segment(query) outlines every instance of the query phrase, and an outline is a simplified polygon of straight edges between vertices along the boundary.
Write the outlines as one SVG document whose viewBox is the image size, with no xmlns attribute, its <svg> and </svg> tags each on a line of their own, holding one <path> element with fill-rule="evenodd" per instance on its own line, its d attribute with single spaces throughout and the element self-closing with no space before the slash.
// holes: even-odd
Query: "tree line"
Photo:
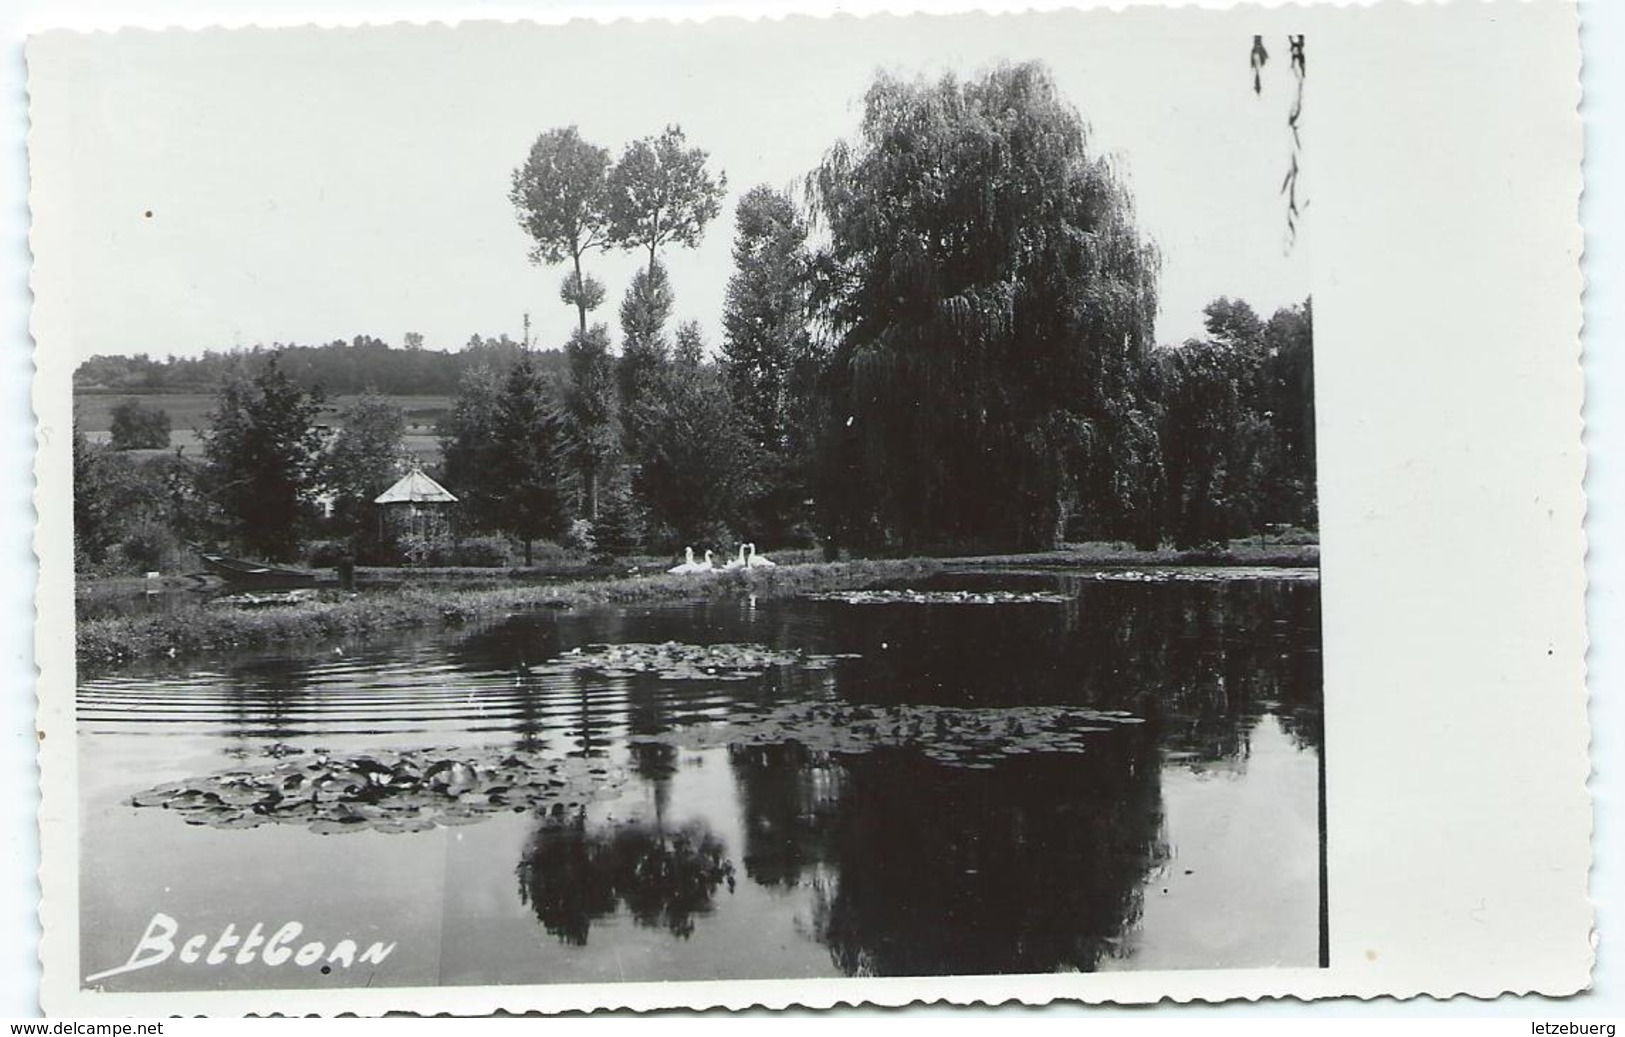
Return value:
<svg viewBox="0 0 1625 1037">
<path fill-rule="evenodd" d="M 525 350 L 525 343 L 504 333 L 487 338 L 475 333 L 455 352 L 426 348 L 420 335 L 408 331 L 398 347 L 366 333 L 317 345 L 282 343 L 255 346 L 245 350 L 209 350 L 199 356 L 155 359 L 148 355 L 95 355 L 81 364 L 73 375 L 74 390 L 79 393 L 146 395 L 172 393 L 213 393 L 234 374 L 244 353 L 264 357 L 275 354 L 284 370 L 298 383 L 309 388 L 320 386 L 328 396 L 356 395 L 369 389 L 388 395 L 452 395 L 465 372 L 481 366 L 507 367 Z M 564 359 L 538 350 L 537 362 L 546 370 L 562 369 Z"/>
<path fill-rule="evenodd" d="M 835 143 L 805 181 L 802 197 L 761 185 L 739 197 L 720 341 L 713 350 L 694 321 L 672 325 L 676 296 L 661 257 L 673 247 L 694 247 L 720 210 L 727 180 L 677 126 L 625 146 L 617 159 L 570 127 L 543 132 L 513 174 L 509 196 L 538 266 L 563 268 L 558 297 L 579 319 L 561 350 L 492 350 L 464 362 L 441 431 L 440 480 L 459 497 L 462 530 L 499 532 L 524 543 L 571 538 L 611 554 L 752 541 L 884 553 L 1045 549 L 1069 538 L 1194 547 L 1316 521 L 1311 304 L 1260 316 L 1244 301 L 1220 297 L 1206 308 L 1206 337 L 1162 348 L 1152 342 L 1160 256 L 1139 231 L 1128 185 L 1111 160 L 1090 151 L 1088 128 L 1040 64 L 1001 66 L 977 78 L 912 82 L 881 75 L 866 93 L 858 136 Z M 212 418 L 197 483 L 231 536 L 275 558 L 297 544 L 300 512 L 319 491 L 364 483 L 362 464 L 340 480 L 330 459 L 337 445 L 305 434 L 316 423 L 299 364 L 314 353 L 280 349 L 238 364 Z M 616 331 L 593 318 L 609 294 L 590 267 L 594 254 L 618 247 L 647 256 L 621 294 Z M 389 455 L 388 401 L 373 400 L 371 458 Z M 290 424 L 234 418 L 253 406 L 280 407 Z M 277 533 L 248 535 L 276 515 Z"/>
</svg>

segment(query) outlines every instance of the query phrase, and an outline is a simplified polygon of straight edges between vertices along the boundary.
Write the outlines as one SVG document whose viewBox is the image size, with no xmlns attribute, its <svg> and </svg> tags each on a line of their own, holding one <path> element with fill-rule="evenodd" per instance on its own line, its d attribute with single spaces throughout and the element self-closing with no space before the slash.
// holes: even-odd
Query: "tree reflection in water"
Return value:
<svg viewBox="0 0 1625 1037">
<path fill-rule="evenodd" d="M 752 881 L 770 888 L 788 888 L 802 884 L 816 865 L 833 861 L 836 856 L 836 828 L 846 770 L 827 753 L 814 753 L 798 743 L 770 745 L 734 745 L 729 748 L 729 757 L 741 795 L 744 818 L 744 870 Z"/>
<path fill-rule="evenodd" d="M 1177 585 L 1082 581 L 1076 608 L 1037 604 L 1000 608 L 797 604 L 797 616 L 817 617 L 818 644 L 863 651 L 825 690 L 848 704 L 926 703 L 970 709 L 1053 704 L 1125 711 L 1147 722 L 1102 732 L 1080 753 L 1032 752 L 983 768 L 939 765 L 912 749 L 881 749 L 857 755 L 820 754 L 794 742 L 733 747 L 728 754 L 743 816 L 742 866 L 749 879 L 766 889 L 811 891 L 803 928 L 847 974 L 897 975 L 1088 971 L 1125 952 L 1126 937 L 1138 929 L 1151 877 L 1170 860 L 1160 776 L 1165 765 L 1245 773 L 1258 717 L 1274 714 L 1301 749 L 1318 752 L 1322 736 L 1318 586 L 1264 581 Z M 537 832 L 520 867 L 521 892 L 545 927 L 566 942 L 585 944 L 592 922 L 624 909 L 640 924 L 687 936 L 734 870 L 719 840 L 701 826 L 663 830 L 677 754 L 665 743 L 680 699 L 634 682 L 625 704 L 632 769 L 656 790 L 656 822 L 597 829 L 584 825 Z"/>
<path fill-rule="evenodd" d="M 773 886 L 806 882 L 814 887 L 812 930 L 840 968 L 850 975 L 910 975 L 1091 970 L 1117 947 L 1125 931 L 1138 921 L 1146 876 L 1169 858 L 1162 830 L 1156 753 L 1149 734 L 1112 732 L 1091 753 L 1036 755 L 1002 762 L 988 770 L 938 766 L 909 751 L 891 750 L 842 759 L 833 778 L 828 763 L 786 747 L 735 753 L 732 762 L 746 808 L 746 870 L 752 879 Z"/>
<path fill-rule="evenodd" d="M 278 656 L 262 657 L 250 655 L 227 668 L 223 692 L 231 720 L 228 731 L 235 744 L 223 754 L 241 760 L 252 760 L 262 742 L 283 743 L 299 737 L 310 723 L 311 666 L 308 660 Z"/>
<path fill-rule="evenodd" d="M 627 822 L 589 829 L 583 815 L 563 827 L 541 826 L 532 837 L 518 868 L 521 901 L 530 906 L 545 929 L 565 943 L 586 945 L 592 922 L 614 914 L 622 904 L 638 925 L 664 929 L 684 939 L 693 934 L 696 917 L 712 912 L 714 896 L 721 885 L 734 889 L 734 869 L 722 843 L 703 822 L 693 822 L 670 832 L 657 823 Z"/>
<path fill-rule="evenodd" d="M 1079 595 L 1076 609 L 1040 604 L 1001 608 L 905 605 L 854 607 L 828 613 L 843 643 L 888 647 L 870 651 L 843 675 L 841 694 L 847 701 L 927 703 L 975 708 L 1031 704 L 1065 704 L 1126 711 L 1157 726 L 1165 751 L 1198 765 L 1244 766 L 1248 753 L 1246 719 L 1274 712 L 1305 748 L 1319 749 L 1321 700 L 1319 584 L 1260 580 L 1178 584 L 1114 581 L 1071 581 Z"/>
</svg>

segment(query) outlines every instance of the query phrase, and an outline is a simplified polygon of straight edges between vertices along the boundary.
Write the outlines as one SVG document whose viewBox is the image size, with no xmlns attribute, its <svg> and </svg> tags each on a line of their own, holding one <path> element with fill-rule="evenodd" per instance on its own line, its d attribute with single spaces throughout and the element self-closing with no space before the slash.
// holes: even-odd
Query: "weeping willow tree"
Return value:
<svg viewBox="0 0 1625 1037">
<path fill-rule="evenodd" d="M 858 140 L 837 143 L 807 180 L 814 218 L 827 228 L 828 244 L 817 258 L 819 312 L 835 342 L 821 388 L 824 430 L 818 486 L 820 516 L 830 536 L 846 543 L 897 550 L 979 547 L 1024 549 L 1052 546 L 1070 514 L 1081 509 L 1099 529 L 1130 537 L 1157 471 L 1152 423 L 1139 407 L 1156 306 L 1157 256 L 1135 227 L 1131 195 L 1111 162 L 1088 151 L 1088 129 L 1040 64 L 1002 66 L 974 81 L 905 82 L 882 75 L 867 92 Z"/>
</svg>

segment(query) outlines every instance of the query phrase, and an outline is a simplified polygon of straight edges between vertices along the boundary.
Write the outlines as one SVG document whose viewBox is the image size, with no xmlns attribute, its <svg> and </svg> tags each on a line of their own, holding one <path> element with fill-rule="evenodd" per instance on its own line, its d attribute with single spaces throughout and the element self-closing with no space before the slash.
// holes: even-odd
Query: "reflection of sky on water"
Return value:
<svg viewBox="0 0 1625 1037">
<path fill-rule="evenodd" d="M 1162 826 L 1170 854 L 1150 875 L 1137 924 L 1125 930 L 1122 959 L 1102 966 L 1142 969 L 1176 969 L 1314 964 L 1318 951 L 1318 929 L 1302 921 L 1314 919 L 1318 910 L 1318 859 L 1300 848 L 1315 846 L 1318 836 L 1317 758 L 1297 748 L 1276 717 L 1265 715 L 1248 732 L 1249 753 L 1241 766 L 1216 770 L 1169 766 L 1161 771 Z M 1280 926 L 1280 919 L 1300 920 L 1296 926 Z M 1260 874 L 1260 861 L 1269 861 L 1269 871 Z"/>
<path fill-rule="evenodd" d="M 217 662 L 201 673 L 148 671 L 91 681 L 81 690 L 85 972 L 122 962 L 155 909 L 200 927 L 315 918 L 336 935 L 382 933 L 400 946 L 372 983 L 492 983 L 1314 964 L 1318 939 L 1319 612 L 1314 584 L 1109 584 L 1023 574 L 1012 588 L 1062 587 L 1075 601 L 985 606 L 845 606 L 829 602 L 727 602 L 532 617 L 439 640 L 397 638 L 303 658 L 269 656 Z M 632 775 L 624 794 L 555 819 L 510 812 L 478 824 L 418 834 L 319 836 L 285 827 L 223 832 L 184 824 L 174 813 L 125 805 L 139 787 L 264 763 L 271 746 L 340 752 L 502 746 L 601 760 Z M 1032 753 L 981 771 L 935 764 L 906 749 L 834 757 L 787 744 L 693 751 L 682 747 L 683 725 L 728 716 L 733 706 L 834 699 L 955 705 L 1064 704 L 1130 711 L 1148 723 L 1094 735 L 1083 754 Z M 669 640 L 863 654 L 825 671 L 776 670 L 742 683 L 560 672 L 546 663 L 580 644 Z M 321 986 L 369 979 L 228 967 L 207 977 L 170 963 L 108 981 L 120 990 L 199 985 Z"/>
</svg>

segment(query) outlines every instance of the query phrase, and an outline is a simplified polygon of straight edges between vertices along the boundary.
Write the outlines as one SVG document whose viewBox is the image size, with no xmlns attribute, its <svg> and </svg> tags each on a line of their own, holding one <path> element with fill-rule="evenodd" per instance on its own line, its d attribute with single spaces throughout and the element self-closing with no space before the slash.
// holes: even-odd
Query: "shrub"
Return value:
<svg viewBox="0 0 1625 1037">
<path fill-rule="evenodd" d="M 438 545 L 429 555 L 428 565 L 485 568 L 503 568 L 513 564 L 512 552 L 507 539 L 499 537 L 483 537 L 466 540 L 453 545 Z"/>
<path fill-rule="evenodd" d="M 139 573 L 179 568 L 187 549 L 166 526 L 147 520 L 139 520 L 130 526 L 119 545 L 121 568 L 128 572 Z"/>
<path fill-rule="evenodd" d="M 393 566 L 401 564 L 405 559 L 405 555 L 397 544 L 390 538 L 382 540 L 372 537 L 364 537 L 357 540 L 355 554 L 355 560 L 358 564 L 368 566 Z"/>
<path fill-rule="evenodd" d="M 171 430 L 171 420 L 167 412 L 161 408 L 145 406 L 135 399 L 128 399 L 113 407 L 111 414 L 110 439 L 114 450 L 145 449 L 164 449 L 169 446 Z"/>
<path fill-rule="evenodd" d="M 1291 546 L 1318 545 L 1318 532 L 1293 526 L 1271 533 L 1269 539 L 1278 544 Z"/>
<path fill-rule="evenodd" d="M 539 540 L 534 542 L 532 551 L 534 564 L 555 563 L 571 559 L 577 555 L 564 546 L 549 540 Z"/>
<path fill-rule="evenodd" d="M 565 546 L 580 551 L 591 552 L 595 550 L 596 544 L 592 522 L 584 518 L 577 518 L 571 522 L 563 539 Z"/>
</svg>

